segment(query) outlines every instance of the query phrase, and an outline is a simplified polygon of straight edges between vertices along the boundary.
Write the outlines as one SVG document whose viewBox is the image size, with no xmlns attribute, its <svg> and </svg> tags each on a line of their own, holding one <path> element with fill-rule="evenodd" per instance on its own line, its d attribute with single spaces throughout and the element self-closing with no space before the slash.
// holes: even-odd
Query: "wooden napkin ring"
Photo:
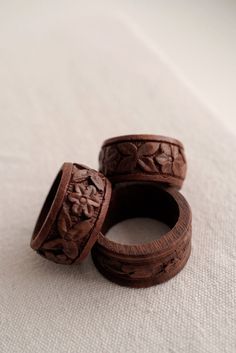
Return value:
<svg viewBox="0 0 236 353">
<path fill-rule="evenodd" d="M 172 186 L 180 189 L 186 176 L 186 167 L 187 165 L 184 152 L 184 148 L 181 142 L 172 138 L 156 135 L 143 135 L 133 135 L 121 136 L 109 139 L 103 143 L 99 157 L 99 170 L 113 182 L 113 183 L 125 181 L 153 181 L 163 183 L 168 186 Z"/>
<path fill-rule="evenodd" d="M 108 209 L 111 193 L 111 186 L 109 181 L 100 173 L 85 166 L 71 163 L 64 163 L 55 180 L 51 188 L 41 211 L 34 230 L 31 241 L 31 247 L 44 257 L 57 263 L 64 264 L 71 264 L 75 262 L 81 262 L 86 256 L 97 239 L 98 235 Z"/>
<path fill-rule="evenodd" d="M 117 184 L 114 188 L 108 212 L 100 234 L 96 243 L 92 249 L 92 258 L 98 270 L 108 279 L 121 285 L 132 287 L 147 287 L 164 282 L 177 274 L 185 265 L 190 255 L 191 247 L 191 212 L 190 207 L 184 197 L 175 188 L 161 188 L 155 183 L 129 183 Z M 103 235 L 115 224 L 123 220 L 135 217 L 147 217 L 157 219 L 167 224 L 172 229 L 154 242 L 135 245 L 128 245 L 120 244 L 108 239 Z"/>
</svg>

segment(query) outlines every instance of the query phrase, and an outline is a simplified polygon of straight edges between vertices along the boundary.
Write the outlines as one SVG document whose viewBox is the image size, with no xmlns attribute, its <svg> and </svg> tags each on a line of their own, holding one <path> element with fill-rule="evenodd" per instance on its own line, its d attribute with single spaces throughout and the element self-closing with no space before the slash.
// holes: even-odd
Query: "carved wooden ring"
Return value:
<svg viewBox="0 0 236 353">
<path fill-rule="evenodd" d="M 70 264 L 76 262 L 81 262 L 86 256 L 97 239 L 101 227 L 108 209 L 111 193 L 111 186 L 109 181 L 100 173 L 85 166 L 71 163 L 64 163 L 55 180 L 51 188 L 41 211 L 34 230 L 31 241 L 31 247 L 44 257 L 57 263 L 64 264 Z"/>
<path fill-rule="evenodd" d="M 108 213 L 97 241 L 92 250 L 92 258 L 98 270 L 108 279 L 121 285 L 132 287 L 146 287 L 164 282 L 177 274 L 185 265 L 190 255 L 191 247 L 191 212 L 190 207 L 184 197 L 175 188 L 169 188 L 165 189 L 160 187 L 155 183 L 129 183 L 116 184 L 113 191 Z M 125 219 L 135 217 L 148 217 L 157 219 L 169 225 L 171 230 L 160 238 L 152 242 L 135 245 L 123 245 L 110 240 L 103 235 L 115 224 Z"/>
<path fill-rule="evenodd" d="M 180 189 L 186 176 L 186 161 L 184 153 L 184 148 L 181 142 L 172 138 L 155 135 L 128 135 L 126 136 L 121 136 L 109 139 L 103 143 L 99 157 L 99 170 L 114 183 L 125 181 L 154 181 L 166 184 L 168 186 L 172 186 Z"/>
</svg>

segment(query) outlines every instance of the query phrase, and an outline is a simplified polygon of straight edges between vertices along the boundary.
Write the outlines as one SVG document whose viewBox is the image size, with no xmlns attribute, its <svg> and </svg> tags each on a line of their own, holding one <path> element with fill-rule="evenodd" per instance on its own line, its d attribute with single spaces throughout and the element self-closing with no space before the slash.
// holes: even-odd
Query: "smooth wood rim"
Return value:
<svg viewBox="0 0 236 353">
<path fill-rule="evenodd" d="M 182 148 L 184 148 L 183 144 L 177 139 L 171 137 L 167 137 L 162 135 L 148 134 L 132 134 L 128 135 L 122 135 L 114 137 L 107 139 L 103 142 L 102 147 L 110 145 L 115 143 L 130 141 L 149 141 L 166 142 L 180 146 Z"/>
<path fill-rule="evenodd" d="M 33 233 L 30 245 L 35 250 L 39 248 L 44 241 L 45 241 L 52 226 L 55 221 L 58 211 L 61 207 L 66 194 L 67 188 L 70 181 L 73 165 L 74 164 L 65 162 L 62 166 L 53 182 L 51 187 L 47 196 L 49 196 L 50 192 L 54 185 L 54 184 L 61 173 L 61 179 L 58 185 L 55 197 L 41 226 L 37 231 L 37 226 L 43 211 L 47 204 L 47 197 L 43 205 L 36 223 Z"/>
</svg>

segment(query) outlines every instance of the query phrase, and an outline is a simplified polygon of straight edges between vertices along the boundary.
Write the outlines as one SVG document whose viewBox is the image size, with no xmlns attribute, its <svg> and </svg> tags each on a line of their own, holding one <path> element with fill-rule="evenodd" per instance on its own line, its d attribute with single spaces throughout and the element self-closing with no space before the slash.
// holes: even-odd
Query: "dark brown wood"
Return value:
<svg viewBox="0 0 236 353">
<path fill-rule="evenodd" d="M 190 207 L 184 197 L 175 188 L 169 188 L 165 189 L 157 185 L 157 183 L 133 183 L 132 182 L 117 184 L 114 188 L 108 212 L 100 234 L 96 243 L 92 249 L 92 258 L 98 270 L 108 279 L 121 285 L 132 287 L 146 287 L 164 282 L 177 274 L 185 265 L 190 255 L 191 247 L 191 212 Z M 148 217 L 157 219 L 169 225 L 171 230 L 160 238 L 150 243 L 132 245 L 120 244 L 108 239 L 103 235 L 115 224 L 125 219 L 135 217 Z"/>
<path fill-rule="evenodd" d="M 34 230 L 31 241 L 31 247 L 44 257 L 57 263 L 66 264 L 79 263 L 85 258 L 93 245 L 96 241 L 107 211 L 111 195 L 111 187 L 110 183 L 102 174 L 83 165 L 68 163 L 64 163 L 55 180 L 51 188 L 41 211 Z"/>
<path fill-rule="evenodd" d="M 99 170 L 113 183 L 125 181 L 153 181 L 163 183 L 167 186 L 181 188 L 186 175 L 186 169 L 187 165 L 183 145 L 180 141 L 172 138 L 156 135 L 147 135 L 130 135 L 117 137 L 106 140 L 103 144 L 99 156 Z"/>
</svg>

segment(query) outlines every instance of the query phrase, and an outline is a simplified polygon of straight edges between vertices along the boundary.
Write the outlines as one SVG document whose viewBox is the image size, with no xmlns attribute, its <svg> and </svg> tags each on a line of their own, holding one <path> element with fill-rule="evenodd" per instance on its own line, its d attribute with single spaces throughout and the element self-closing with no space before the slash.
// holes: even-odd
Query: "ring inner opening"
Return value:
<svg viewBox="0 0 236 353">
<path fill-rule="evenodd" d="M 125 184 L 117 184 L 113 191 L 111 200 L 106 218 L 101 231 L 105 235 L 110 239 L 117 242 L 125 244 L 134 244 L 150 242 L 159 238 L 173 228 L 179 217 L 179 208 L 176 202 L 172 196 L 156 184 L 150 183 L 129 183 Z"/>
<path fill-rule="evenodd" d="M 57 192 L 62 176 L 62 170 L 60 170 L 53 183 L 45 201 L 40 212 L 33 234 L 33 239 L 34 239 L 42 227 L 44 223 L 47 218 L 49 212 L 51 208 Z"/>
</svg>

